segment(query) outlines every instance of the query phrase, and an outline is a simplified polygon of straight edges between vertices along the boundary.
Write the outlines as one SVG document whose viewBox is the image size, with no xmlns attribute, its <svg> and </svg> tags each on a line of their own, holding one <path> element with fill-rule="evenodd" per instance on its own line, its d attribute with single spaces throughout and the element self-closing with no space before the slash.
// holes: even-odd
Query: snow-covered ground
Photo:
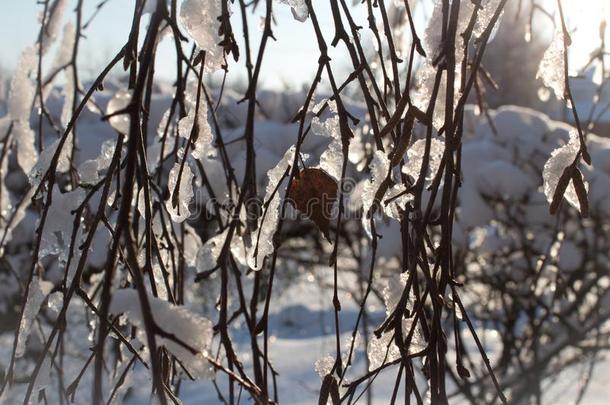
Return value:
<svg viewBox="0 0 610 405">
<path fill-rule="evenodd" d="M 319 282 L 306 273 L 293 281 L 289 287 L 281 292 L 281 296 L 275 306 L 271 318 L 269 347 L 271 360 L 279 375 L 278 395 L 281 403 L 299 405 L 317 404 L 321 379 L 315 370 L 315 361 L 335 351 L 334 321 L 332 303 L 332 289 L 321 287 Z M 579 394 L 581 373 L 588 363 L 563 369 L 552 381 L 544 395 L 544 404 L 572 405 Z M 604 359 L 603 355 L 596 364 L 588 389 L 582 400 L 581 404 L 600 405 L 607 404 L 610 381 L 610 359 Z M 209 381 L 184 382 L 180 397 L 185 405 L 206 404 L 218 404 L 217 392 Z M 389 369 L 379 374 L 372 386 L 372 403 L 381 405 L 390 403 L 393 387 L 396 377 L 396 369 Z M 358 308 L 350 296 L 343 296 L 344 306 L 340 316 L 343 342 L 350 338 Z M 126 403 L 147 405 L 150 392 L 150 381 L 134 383 L 132 392 L 126 398 Z M 366 354 L 363 347 L 359 347 L 356 353 L 354 368 L 359 372 L 364 370 L 364 358 Z M 493 363 L 495 331 L 487 330 L 487 348 Z M 371 321 L 374 326 L 383 320 L 382 304 L 378 303 L 378 310 L 371 313 Z M 245 335 L 241 340 L 239 328 L 235 328 L 233 332 L 237 338 L 237 346 L 249 350 Z M 404 398 L 404 391 L 399 389 L 399 404 Z M 366 393 L 357 403 L 366 403 Z M 425 389 L 425 383 L 422 379 L 419 384 Z M 468 403 L 462 400 L 454 403 Z"/>
</svg>

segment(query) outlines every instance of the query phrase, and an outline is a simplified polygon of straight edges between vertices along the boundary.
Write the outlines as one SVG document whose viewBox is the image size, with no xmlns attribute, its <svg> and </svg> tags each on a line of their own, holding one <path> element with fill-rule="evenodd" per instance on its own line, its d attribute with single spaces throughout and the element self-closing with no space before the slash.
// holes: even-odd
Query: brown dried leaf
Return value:
<svg viewBox="0 0 610 405">
<path fill-rule="evenodd" d="M 298 210 L 314 222 L 329 242 L 329 229 L 332 208 L 337 198 L 338 185 L 336 181 L 323 170 L 316 168 L 306 168 L 299 172 L 293 181 L 288 194 L 289 202 Z"/>
<path fill-rule="evenodd" d="M 558 181 L 557 186 L 553 195 L 552 201 L 550 205 L 550 212 L 552 216 L 556 213 L 563 198 L 572 176 L 572 171 L 574 170 L 572 166 L 567 166 Z"/>
<path fill-rule="evenodd" d="M 588 204 L 586 190 L 583 180 L 581 172 L 578 170 L 574 170 L 572 177 L 572 179 L 579 202 L 581 215 L 584 218 L 588 217 Z"/>
</svg>

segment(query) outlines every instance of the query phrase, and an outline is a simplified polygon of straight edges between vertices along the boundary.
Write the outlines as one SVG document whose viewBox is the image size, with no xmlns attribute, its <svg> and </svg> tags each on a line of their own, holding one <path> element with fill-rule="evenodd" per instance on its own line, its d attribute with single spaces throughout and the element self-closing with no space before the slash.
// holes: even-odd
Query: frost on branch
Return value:
<svg viewBox="0 0 610 405">
<path fill-rule="evenodd" d="M 536 77 L 542 79 L 543 84 L 547 87 L 552 89 L 558 99 L 564 99 L 565 93 L 565 71 L 564 34 L 560 26 L 556 31 L 549 47 L 545 52 L 540 64 Z"/>
<path fill-rule="evenodd" d="M 36 162 L 38 155 L 35 146 L 35 135 L 30 126 L 29 120 L 31 108 L 33 104 L 35 96 L 35 87 L 34 83 L 29 76 L 35 69 L 37 57 L 35 47 L 30 47 L 25 49 L 22 53 L 11 82 L 8 104 L 8 112 L 13 121 L 13 136 L 16 141 L 17 153 L 17 160 L 20 166 L 25 173 L 29 173 Z"/>
<path fill-rule="evenodd" d="M 282 180 L 287 170 L 291 167 L 295 154 L 295 147 L 293 146 L 288 149 L 283 157 L 274 168 L 270 169 L 267 174 L 268 180 L 264 201 L 266 213 L 264 211 L 259 220 L 258 227 L 254 234 L 254 238 L 253 242 L 254 248 L 248 254 L 248 264 L 252 270 L 260 270 L 263 265 L 265 257 L 274 251 L 273 239 L 279 220 L 279 216 L 281 196 L 285 191 L 285 185 L 281 191 L 279 185 Z"/>
<path fill-rule="evenodd" d="M 213 71 L 220 69 L 224 61 L 223 48 L 218 45 L 223 39 L 218 35 L 219 29 L 219 23 L 218 19 L 222 14 L 221 0 L 184 0 L 181 6 L 179 20 L 199 48 L 206 52 L 205 59 L 205 65 L 208 70 Z"/>
<path fill-rule="evenodd" d="M 195 254 L 194 264 L 198 272 L 206 272 L 216 269 L 219 265 L 219 260 L 222 249 L 225 243 L 228 232 L 228 227 L 225 231 L 212 237 L 206 241 L 202 246 L 199 240 L 198 248 Z M 237 235 L 233 235 L 229 248 L 233 257 L 237 262 L 239 264 L 245 267 L 248 266 L 243 239 Z"/>
<path fill-rule="evenodd" d="M 43 31 L 42 32 L 42 47 L 43 53 L 46 53 L 50 47 L 57 37 L 61 24 L 64 12 L 66 8 L 68 1 L 66 0 L 55 0 L 49 8 L 50 12 Z"/>
<path fill-rule="evenodd" d="M 196 377 L 211 378 L 214 372 L 206 359 L 213 337 L 213 326 L 211 321 L 190 311 L 184 307 L 174 305 L 160 299 L 149 296 L 148 299 L 155 324 L 164 331 L 174 336 L 179 341 L 157 335 L 156 337 L 158 344 L 166 347 L 183 364 L 190 374 Z M 139 340 L 143 343 L 147 342 L 140 300 L 137 291 L 133 289 L 121 289 L 114 292 L 109 309 L 111 313 L 118 314 L 123 313 L 132 325 L 138 328 L 137 335 Z"/>
<path fill-rule="evenodd" d="M 74 25 L 69 21 L 64 27 L 62 39 L 59 50 L 57 51 L 56 58 L 54 63 L 55 69 L 59 69 L 69 63 L 72 57 L 75 40 L 76 30 Z M 63 87 L 64 103 L 61 115 L 61 124 L 66 128 L 72 115 L 74 99 L 74 93 L 75 87 L 73 71 L 73 66 L 68 66 L 64 71 L 65 83 Z"/>
<path fill-rule="evenodd" d="M 299 21 L 302 22 L 306 21 L 309 16 L 309 10 L 306 4 L 305 0 L 278 0 L 282 3 L 287 5 L 291 7 L 291 10 L 294 18 Z"/>
<path fill-rule="evenodd" d="M 75 36 L 76 30 L 74 24 L 71 22 L 67 22 L 64 26 L 62 35 L 62 39 L 60 43 L 59 47 L 55 55 L 55 58 L 53 64 L 53 70 L 60 69 L 71 61 L 75 40 Z"/>
<path fill-rule="evenodd" d="M 35 95 L 35 86 L 33 81 L 29 77 L 36 67 L 37 56 L 35 47 L 28 47 L 22 51 L 19 61 L 15 69 L 10 88 L 8 104 L 8 111 L 14 121 L 24 121 L 29 122 L 31 108 Z"/>
<path fill-rule="evenodd" d="M 192 182 L 194 176 L 188 163 L 184 163 L 182 173 L 180 171 L 181 163 L 177 162 L 171 170 L 169 174 L 168 183 L 168 189 L 170 193 L 170 197 L 166 202 L 166 207 L 174 222 L 180 223 L 187 219 L 191 214 L 189 208 L 189 204 L 194 195 Z"/>
<path fill-rule="evenodd" d="M 47 281 L 41 280 L 36 276 L 34 276 L 31 281 L 26 301 L 24 305 L 23 314 L 20 322 L 15 353 L 15 357 L 22 357 L 25 351 L 26 342 L 31 330 L 32 325 L 40 309 L 42 303 L 53 287 L 52 283 Z"/>
<path fill-rule="evenodd" d="M 570 138 L 568 144 L 558 148 L 553 151 L 550 157 L 544 166 L 543 172 L 544 192 L 549 203 L 552 203 L 555 192 L 560 183 L 560 179 L 565 171 L 574 161 L 580 149 L 580 145 L 577 132 L 574 130 L 570 132 Z M 573 180 L 569 180 L 564 196 L 568 202 L 582 212 L 582 210 Z M 585 190 L 588 190 L 588 183 L 583 181 Z"/>
</svg>

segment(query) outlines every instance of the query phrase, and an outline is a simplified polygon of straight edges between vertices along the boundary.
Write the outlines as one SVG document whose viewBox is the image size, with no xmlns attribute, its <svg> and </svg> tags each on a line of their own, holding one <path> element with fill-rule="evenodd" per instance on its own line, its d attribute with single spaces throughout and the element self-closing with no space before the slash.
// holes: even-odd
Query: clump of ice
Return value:
<svg viewBox="0 0 610 405">
<path fill-rule="evenodd" d="M 374 202 L 376 193 L 379 189 L 381 184 L 385 179 L 388 173 L 390 165 L 390 162 L 387 156 L 383 151 L 376 150 L 370 165 L 371 176 L 370 181 L 366 182 L 362 194 L 362 203 L 363 213 L 362 220 L 363 226 L 369 237 L 372 237 L 371 230 L 370 218 L 368 217 L 368 213 Z"/>
<path fill-rule="evenodd" d="M 323 378 L 331 372 L 333 367 L 335 363 L 335 359 L 331 355 L 327 355 L 315 361 L 315 369 L 319 376 Z"/>
<path fill-rule="evenodd" d="M 47 146 L 42 152 L 36 163 L 28 173 L 28 180 L 33 187 L 37 187 L 40 183 L 45 174 L 50 168 L 54 156 L 60 143 L 60 139 L 57 139 Z M 67 172 L 70 168 L 70 155 L 73 133 L 70 132 L 62 146 L 62 148 L 55 169 L 56 172 L 62 173 Z"/>
<path fill-rule="evenodd" d="M 192 150 L 192 156 L 196 159 L 202 161 L 206 158 L 210 158 L 215 156 L 215 150 L 213 146 L 213 135 L 208 118 L 208 106 L 204 97 L 202 96 L 197 107 L 197 93 L 196 86 L 188 86 L 186 98 L 188 111 L 188 115 L 178 122 L 178 133 L 184 139 L 189 140 L 195 124 L 197 124 L 197 131 L 196 136 L 193 140 L 194 144 Z M 163 128 L 159 127 L 162 137 L 165 126 L 163 124 Z M 165 124 L 169 118 L 164 116 Z"/>
<path fill-rule="evenodd" d="M 193 182 L 194 175 L 188 163 L 184 164 L 182 173 L 180 174 L 181 162 L 176 162 L 170 172 L 168 180 L 168 188 L 171 196 L 166 201 L 166 207 L 173 221 L 179 223 L 187 219 L 191 214 L 189 207 L 190 202 L 194 195 L 192 182 Z M 178 193 L 178 198 L 174 207 L 174 193 Z M 178 180 L 180 183 L 178 188 L 176 191 L 176 187 L 178 184 Z M 178 179 L 181 174 L 180 180 Z"/>
<path fill-rule="evenodd" d="M 544 166 L 543 173 L 543 188 L 548 202 L 551 203 L 560 178 L 566 168 L 572 164 L 580 148 L 579 138 L 577 133 L 574 129 L 570 134 L 569 142 L 565 145 L 558 148 L 553 151 L 550 157 Z M 580 204 L 572 181 L 570 181 L 564 196 L 569 203 L 580 210 Z M 588 191 L 588 183 L 584 181 L 585 187 Z"/>
<path fill-rule="evenodd" d="M 179 19 L 181 23 L 200 49 L 206 52 L 205 61 L 205 65 L 208 70 L 213 71 L 220 69 L 224 61 L 223 48 L 218 45 L 223 39 L 218 35 L 219 29 L 219 23 L 218 19 L 222 14 L 222 6 L 220 0 L 184 0 L 181 5 Z"/>
<path fill-rule="evenodd" d="M 291 167 L 295 156 L 295 147 L 293 146 L 286 151 L 283 157 L 276 166 L 269 170 L 267 174 L 268 180 L 264 202 L 267 206 L 267 211 L 265 216 L 261 215 L 257 229 L 253 234 L 253 246 L 252 251 L 248 253 L 247 261 L 251 269 L 256 270 L 260 270 L 263 265 L 265 257 L 274 251 L 273 239 L 279 220 L 279 214 L 281 198 L 280 193 L 285 193 L 285 188 L 276 190 L 278 185 L 287 169 Z"/>
<path fill-rule="evenodd" d="M 421 139 L 414 142 L 411 147 L 407 151 L 407 159 L 406 163 L 403 167 L 402 172 L 412 177 L 416 182 L 419 177 L 425 153 L 426 139 Z M 426 180 L 431 181 L 438 171 L 442 159 L 444 148 L 444 143 L 440 140 L 436 138 L 431 138 L 428 167 L 425 173 L 426 177 Z"/>
<path fill-rule="evenodd" d="M 313 132 L 317 135 L 331 139 L 329 146 L 320 157 L 320 167 L 336 180 L 339 181 L 341 178 L 341 174 L 343 161 L 342 142 L 340 130 L 339 115 L 338 117 L 336 103 L 333 101 L 329 101 L 329 108 L 332 115 L 323 121 L 317 116 L 312 119 L 311 126 Z"/>
<path fill-rule="evenodd" d="M 27 297 L 20 322 L 15 353 L 15 357 L 22 357 L 25 352 L 26 342 L 31 330 L 34 321 L 40 309 L 42 303 L 53 287 L 52 283 L 41 279 L 37 276 L 34 276 L 31 281 Z"/>
<path fill-rule="evenodd" d="M 542 79 L 543 84 L 547 87 L 552 89 L 555 95 L 559 99 L 564 99 L 565 95 L 565 63 L 564 34 L 562 29 L 559 26 L 554 35 L 552 42 L 545 52 L 539 66 L 538 72 L 536 77 Z"/>
<path fill-rule="evenodd" d="M 369 359 L 369 370 L 373 370 L 384 364 L 400 358 L 400 351 L 394 339 L 394 330 L 388 330 L 379 338 L 374 336 L 369 342 L 367 350 L 367 354 Z M 390 278 L 383 292 L 383 296 L 386 307 L 386 314 L 389 315 L 395 310 L 399 302 L 408 278 L 408 273 L 401 273 L 400 275 Z M 416 324 L 407 351 L 409 353 L 414 353 L 422 349 L 424 345 L 420 330 Z M 413 317 L 402 319 L 402 328 L 403 340 L 407 337 L 413 326 Z M 407 309 L 411 309 L 414 307 L 412 296 L 407 303 Z"/>
<path fill-rule="evenodd" d="M 130 118 L 129 113 L 123 112 L 130 104 L 132 97 L 132 90 L 119 90 L 109 102 L 106 111 L 107 115 L 117 114 L 109 117 L 109 122 L 115 130 L 125 135 L 129 135 L 130 127 Z"/>
<path fill-rule="evenodd" d="M 294 18 L 299 21 L 302 22 L 306 21 L 309 16 L 309 10 L 306 4 L 305 0 L 278 0 L 282 3 L 287 5 L 291 7 L 291 10 Z"/>
</svg>

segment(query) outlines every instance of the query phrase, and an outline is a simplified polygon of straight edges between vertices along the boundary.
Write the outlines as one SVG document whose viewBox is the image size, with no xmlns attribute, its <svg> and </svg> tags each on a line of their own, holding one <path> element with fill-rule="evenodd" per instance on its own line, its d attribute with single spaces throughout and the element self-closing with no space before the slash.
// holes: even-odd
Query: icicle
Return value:
<svg viewBox="0 0 610 405">
<path fill-rule="evenodd" d="M 202 241 L 194 228 L 187 224 L 184 224 L 184 233 L 183 256 L 186 266 L 196 266 L 198 253 L 202 246 Z"/>
<path fill-rule="evenodd" d="M 30 127 L 29 122 L 23 121 L 18 121 L 14 123 L 13 130 L 13 135 L 16 141 L 16 148 L 17 162 L 25 174 L 29 173 L 36 163 L 38 159 L 38 153 L 35 146 L 35 133 Z"/>
</svg>

